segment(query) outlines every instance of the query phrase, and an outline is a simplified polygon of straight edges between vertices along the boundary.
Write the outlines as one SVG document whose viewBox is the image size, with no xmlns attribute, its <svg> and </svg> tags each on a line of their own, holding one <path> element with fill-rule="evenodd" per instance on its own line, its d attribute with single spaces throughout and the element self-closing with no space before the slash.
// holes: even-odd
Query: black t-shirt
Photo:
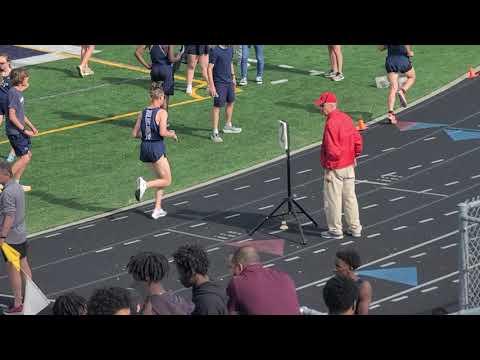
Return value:
<svg viewBox="0 0 480 360">
<path fill-rule="evenodd" d="M 199 286 L 193 286 L 192 291 L 192 301 L 196 307 L 192 313 L 192 315 L 228 315 L 227 306 L 227 297 L 224 289 L 218 285 L 211 282 L 206 282 Z"/>
</svg>

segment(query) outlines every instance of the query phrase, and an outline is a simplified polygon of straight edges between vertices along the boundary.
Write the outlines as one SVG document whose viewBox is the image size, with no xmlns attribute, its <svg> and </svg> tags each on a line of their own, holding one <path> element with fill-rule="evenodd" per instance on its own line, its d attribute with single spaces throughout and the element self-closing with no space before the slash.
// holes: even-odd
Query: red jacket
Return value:
<svg viewBox="0 0 480 360">
<path fill-rule="evenodd" d="M 350 116 L 337 109 L 329 114 L 326 121 L 321 149 L 321 166 L 327 169 L 339 169 L 347 167 L 354 164 L 355 158 L 361 154 L 363 145 L 362 138 L 356 129 Z"/>
</svg>

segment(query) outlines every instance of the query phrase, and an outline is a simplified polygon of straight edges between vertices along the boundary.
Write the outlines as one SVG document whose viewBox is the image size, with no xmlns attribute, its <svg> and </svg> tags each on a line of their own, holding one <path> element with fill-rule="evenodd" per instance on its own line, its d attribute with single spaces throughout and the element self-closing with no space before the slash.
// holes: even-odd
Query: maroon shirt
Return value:
<svg viewBox="0 0 480 360">
<path fill-rule="evenodd" d="M 246 267 L 241 274 L 232 278 L 227 288 L 227 295 L 229 296 L 228 307 L 228 311 L 235 311 L 240 314 L 251 315 L 297 315 L 300 313 L 298 299 L 294 283 L 288 274 L 272 269 L 263 267 L 262 264 L 254 264 Z"/>
</svg>

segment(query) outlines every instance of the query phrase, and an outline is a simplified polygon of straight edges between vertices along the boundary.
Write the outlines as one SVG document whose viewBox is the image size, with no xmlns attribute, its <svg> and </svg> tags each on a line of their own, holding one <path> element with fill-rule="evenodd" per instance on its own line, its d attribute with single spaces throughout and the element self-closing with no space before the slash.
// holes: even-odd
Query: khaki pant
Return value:
<svg viewBox="0 0 480 360">
<path fill-rule="evenodd" d="M 361 233 L 362 227 L 360 223 L 359 216 L 358 204 L 355 192 L 355 176 L 354 165 L 341 169 L 331 170 L 331 182 L 327 181 L 324 175 L 324 203 L 327 225 L 330 232 L 337 234 L 343 234 L 342 223 L 342 205 L 347 226 L 349 230 L 355 233 Z"/>
</svg>

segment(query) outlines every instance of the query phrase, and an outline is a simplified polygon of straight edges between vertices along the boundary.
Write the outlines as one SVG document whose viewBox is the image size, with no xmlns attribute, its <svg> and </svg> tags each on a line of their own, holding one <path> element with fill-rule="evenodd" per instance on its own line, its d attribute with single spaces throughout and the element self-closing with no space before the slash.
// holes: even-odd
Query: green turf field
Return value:
<svg viewBox="0 0 480 360">
<path fill-rule="evenodd" d="M 29 67 L 31 75 L 29 88 L 25 94 L 26 113 L 41 132 L 60 129 L 33 139 L 33 159 L 21 182 L 32 186 L 33 190 L 27 194 L 27 221 L 30 233 L 135 203 L 134 196 L 135 179 L 139 176 L 151 177 L 150 171 L 138 160 L 140 143 L 129 135 L 136 115 L 121 116 L 113 120 L 107 118 L 141 110 L 147 103 L 148 73 L 100 63 L 90 63 L 96 75 L 82 79 L 78 77 L 75 67 L 79 60 L 72 58 Z M 293 149 L 322 140 L 323 118 L 311 103 L 322 91 L 329 90 L 336 92 L 342 110 L 351 113 L 355 120 L 361 115 L 366 121 L 385 113 L 386 89 L 376 89 L 374 78 L 385 74 L 384 65 L 385 53 L 380 53 L 375 46 L 343 46 L 345 81 L 336 83 L 319 76 L 310 76 L 308 70 L 328 70 L 328 57 L 326 46 L 276 46 L 265 46 L 265 69 L 264 86 L 255 85 L 255 65 L 249 67 L 249 85 L 238 94 L 233 122 L 244 129 L 240 135 L 225 134 L 223 144 L 214 144 L 209 140 L 211 99 L 188 103 L 193 99 L 184 94 L 184 81 L 177 81 L 176 93 L 171 104 L 180 103 L 170 109 L 171 122 L 181 141 L 177 144 L 167 139 L 167 148 L 172 168 L 173 182 L 168 193 L 265 161 L 281 154 L 277 140 L 277 119 L 289 121 Z M 414 63 L 418 81 L 409 93 L 410 101 L 429 93 L 466 72 L 468 65 L 480 64 L 480 46 L 415 46 Z M 96 59 L 139 66 L 133 56 L 134 46 L 96 46 L 101 52 L 95 55 Z M 0 154 L 7 155 L 9 146 L 1 135 Z M 270 80 L 289 79 L 286 83 L 271 85 Z M 279 64 L 294 65 L 294 69 L 278 68 Z M 88 126 L 64 128 L 92 121 Z M 206 97 L 206 92 L 199 88 L 198 95 Z M 153 192 L 147 192 L 145 199 L 153 198 Z M 176 75 L 184 76 L 185 66 Z M 253 48 L 249 58 L 254 57 Z"/>
</svg>

